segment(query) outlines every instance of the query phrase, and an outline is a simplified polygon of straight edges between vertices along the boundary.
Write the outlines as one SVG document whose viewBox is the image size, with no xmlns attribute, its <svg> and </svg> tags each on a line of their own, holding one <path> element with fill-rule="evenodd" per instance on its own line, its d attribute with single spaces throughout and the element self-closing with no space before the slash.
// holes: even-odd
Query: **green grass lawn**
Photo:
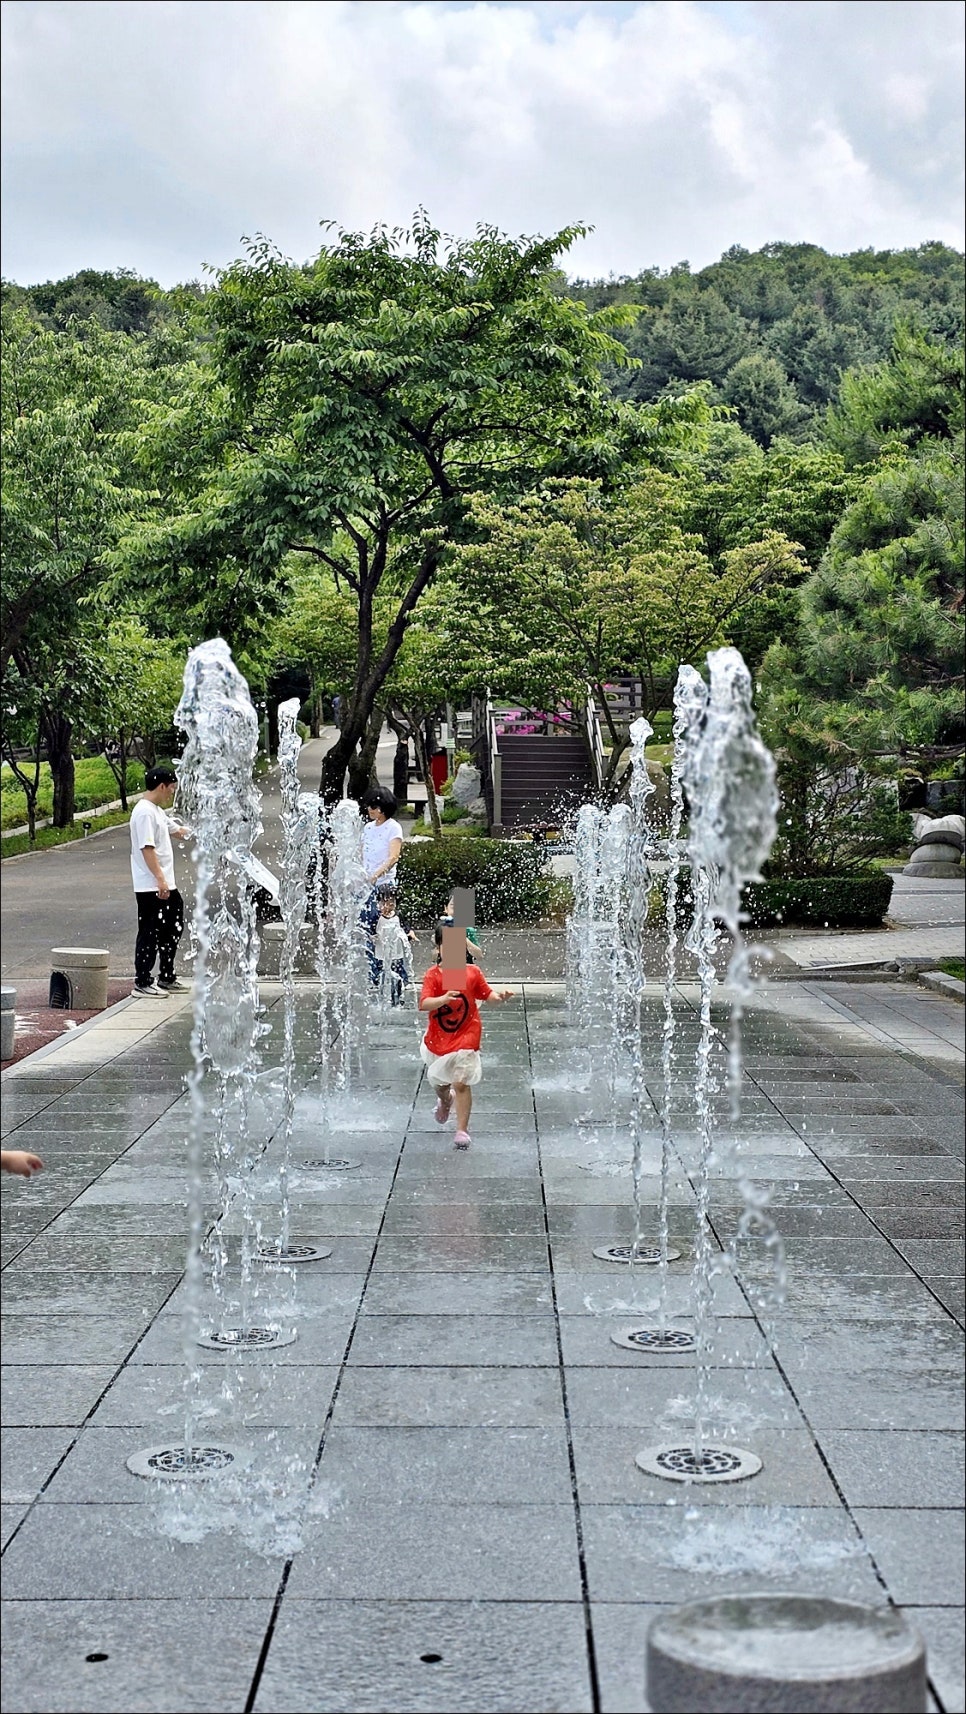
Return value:
<svg viewBox="0 0 966 1714">
<path fill-rule="evenodd" d="M 86 837 L 83 823 L 77 822 L 66 828 L 58 829 L 50 827 L 40 829 L 32 845 L 27 834 L 4 834 L 0 846 L 0 855 L 3 859 L 22 855 L 29 852 L 44 850 Z M 92 833 L 126 823 L 129 818 L 129 812 L 115 811 L 102 816 L 90 818 L 89 826 Z"/>
<path fill-rule="evenodd" d="M 96 809 L 119 798 L 117 783 L 109 765 L 103 756 L 78 759 L 75 764 L 75 807 L 78 812 Z M 26 824 L 27 818 L 26 798 L 9 765 L 4 762 L 0 774 L 0 827 L 3 831 Z M 37 806 L 37 820 L 48 818 L 52 810 L 53 788 L 49 766 L 45 762 L 41 767 Z M 130 762 L 127 769 L 128 791 L 132 793 L 143 789 L 144 769 L 142 763 Z M 33 772 L 25 767 L 24 772 Z"/>
<path fill-rule="evenodd" d="M 938 970 L 960 981 L 966 981 L 966 962 L 962 959 L 951 958 L 938 961 Z"/>
</svg>

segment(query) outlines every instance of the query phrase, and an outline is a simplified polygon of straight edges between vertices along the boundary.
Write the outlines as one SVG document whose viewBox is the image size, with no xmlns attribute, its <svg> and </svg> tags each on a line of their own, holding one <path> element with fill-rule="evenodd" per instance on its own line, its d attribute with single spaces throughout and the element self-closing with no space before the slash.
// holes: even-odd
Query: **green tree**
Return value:
<svg viewBox="0 0 966 1714">
<path fill-rule="evenodd" d="M 67 825 L 73 815 L 72 680 L 64 678 L 64 665 L 85 655 L 90 618 L 85 607 L 107 575 L 108 561 L 126 519 L 141 502 L 125 440 L 145 408 L 175 386 L 181 345 L 169 330 L 140 341 L 91 326 L 81 339 L 74 327 L 60 333 L 43 329 L 24 306 L 4 308 L 2 321 L 3 415 L 2 521 L 3 525 L 0 663 L 5 678 L 14 664 L 22 700 L 32 682 L 54 782 L 54 825 Z"/>
<path fill-rule="evenodd" d="M 174 713 L 183 690 L 184 652 L 167 641 L 153 638 L 137 619 L 128 617 L 116 619 L 99 636 L 91 657 L 95 676 L 91 684 L 83 723 L 84 735 L 104 751 L 117 783 L 122 807 L 127 809 L 127 771 L 129 760 L 136 754 L 149 765 L 153 762 L 156 735 L 171 731 Z"/>
<path fill-rule="evenodd" d="M 804 424 L 807 414 L 779 362 L 760 351 L 754 351 L 739 359 L 725 376 L 721 389 L 721 396 L 734 410 L 741 429 L 761 446 L 767 447 L 776 436 L 792 434 Z"/>
<path fill-rule="evenodd" d="M 867 368 L 850 370 L 843 378 L 838 401 L 829 411 L 826 428 L 827 437 L 852 465 L 871 463 L 888 445 L 901 445 L 911 450 L 924 441 L 948 440 L 964 433 L 964 354 L 962 346 L 940 345 L 917 332 L 901 326 L 896 333 L 889 360 Z"/>
<path fill-rule="evenodd" d="M 600 363 L 623 355 L 606 328 L 634 314 L 616 309 L 595 316 L 555 294 L 547 272 L 579 228 L 544 239 L 512 241 L 485 227 L 468 243 L 446 240 L 419 214 L 409 234 L 378 230 L 368 239 L 341 231 L 307 267 L 286 263 L 261 241 L 222 275 L 204 303 L 213 333 L 210 362 L 175 421 L 170 411 L 159 411 L 143 445 L 177 505 L 173 517 L 164 508 L 128 543 L 128 565 L 143 585 L 166 591 L 175 565 L 189 604 L 200 615 L 230 589 L 229 622 L 237 628 L 263 623 L 282 603 L 293 552 L 312 559 L 354 606 L 355 666 L 339 740 L 325 759 L 321 787 L 329 798 L 340 793 L 346 766 L 355 789 L 355 760 L 410 621 L 451 547 L 466 534 L 469 497 L 478 492 L 511 496 L 560 468 L 614 469 L 629 451 L 663 435 L 678 406 L 645 418 L 607 399 L 599 379 Z M 383 594 L 392 598 L 392 615 L 377 647 L 374 615 Z"/>
<path fill-rule="evenodd" d="M 814 734 L 824 732 L 847 762 L 868 762 L 875 756 L 903 757 L 927 768 L 963 752 L 963 587 L 963 442 L 952 443 L 932 445 L 913 459 L 889 463 L 869 477 L 834 533 L 822 566 L 801 586 L 798 633 L 793 643 L 776 647 L 765 660 L 765 678 L 779 697 L 799 696 L 798 724 Z"/>
<path fill-rule="evenodd" d="M 683 483 L 669 474 L 653 471 L 621 493 L 608 497 L 599 484 L 581 480 L 551 483 L 509 507 L 480 502 L 475 511 L 478 539 L 463 549 L 450 588 L 436 591 L 436 635 L 465 687 L 485 685 L 537 708 L 554 709 L 563 699 L 580 706 L 589 684 L 601 709 L 610 744 L 608 783 L 617 775 L 627 740 L 615 713 L 609 682 L 629 673 L 642 679 L 645 714 L 651 716 L 667 703 L 678 663 L 701 658 L 709 647 L 727 640 L 740 614 L 772 584 L 800 574 L 800 551 L 776 532 L 730 551 L 715 571 L 697 539 L 682 527 Z"/>
</svg>

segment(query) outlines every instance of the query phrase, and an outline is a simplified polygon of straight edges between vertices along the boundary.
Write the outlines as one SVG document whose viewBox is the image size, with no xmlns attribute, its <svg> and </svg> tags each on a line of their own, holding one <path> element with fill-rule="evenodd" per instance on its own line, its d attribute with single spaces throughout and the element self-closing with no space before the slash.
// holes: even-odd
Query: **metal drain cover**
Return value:
<svg viewBox="0 0 966 1714">
<path fill-rule="evenodd" d="M 310 1159 L 298 1162 L 300 1169 L 307 1171 L 323 1170 L 328 1171 L 348 1171 L 357 1169 L 361 1166 L 361 1162 L 344 1158 L 332 1157 L 328 1159 Z"/>
<path fill-rule="evenodd" d="M 253 1253 L 253 1260 L 269 1265 L 281 1265 L 316 1261 L 330 1257 L 333 1252 L 330 1248 L 298 1243 L 285 1246 L 269 1243 L 260 1243 Z"/>
<path fill-rule="evenodd" d="M 229 1470 L 247 1467 L 251 1461 L 251 1453 L 244 1448 L 232 1445 L 198 1445 L 189 1449 L 182 1445 L 161 1445 L 147 1448 L 133 1454 L 126 1460 L 126 1468 L 138 1477 L 168 1481 L 195 1481 L 208 1479 Z"/>
<path fill-rule="evenodd" d="M 295 1330 L 286 1331 L 275 1327 L 253 1326 L 245 1328 L 229 1328 L 199 1336 L 197 1343 L 202 1347 L 219 1351 L 240 1350 L 244 1351 L 276 1348 L 294 1343 L 296 1336 Z"/>
<path fill-rule="evenodd" d="M 636 1252 L 632 1243 L 603 1246 L 594 1249 L 593 1256 L 597 1259 L 615 1263 L 630 1264 L 630 1263 L 659 1264 L 661 1259 L 660 1247 L 651 1245 L 639 1245 Z M 669 1246 L 667 1250 L 667 1261 L 680 1259 L 682 1252 L 678 1249 Z"/>
<path fill-rule="evenodd" d="M 708 1484 L 735 1481 L 754 1476 L 762 1470 L 762 1461 L 753 1453 L 744 1449 L 708 1446 L 698 1456 L 691 1447 L 669 1445 L 648 1448 L 636 1456 L 635 1463 L 645 1473 L 673 1481 Z"/>
<path fill-rule="evenodd" d="M 649 1326 L 627 1326 L 610 1333 L 612 1342 L 625 1349 L 658 1353 L 689 1352 L 694 1350 L 696 1342 L 694 1333 L 687 1329 L 667 1328 L 663 1329 Z"/>
</svg>

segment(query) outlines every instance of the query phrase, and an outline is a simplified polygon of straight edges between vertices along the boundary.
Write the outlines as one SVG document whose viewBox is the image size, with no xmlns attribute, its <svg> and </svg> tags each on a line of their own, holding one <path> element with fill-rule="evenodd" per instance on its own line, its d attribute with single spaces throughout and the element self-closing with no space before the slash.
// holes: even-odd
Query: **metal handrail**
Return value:
<svg viewBox="0 0 966 1714">
<path fill-rule="evenodd" d="M 490 780 L 493 805 L 491 827 L 502 827 L 502 759 L 500 753 L 494 710 L 489 690 L 486 692 L 486 714 Z"/>
<path fill-rule="evenodd" d="M 595 790 L 599 792 L 603 785 L 605 770 L 604 753 L 600 722 L 597 712 L 593 687 L 587 682 L 584 715 L 585 729 L 594 777 Z"/>
</svg>

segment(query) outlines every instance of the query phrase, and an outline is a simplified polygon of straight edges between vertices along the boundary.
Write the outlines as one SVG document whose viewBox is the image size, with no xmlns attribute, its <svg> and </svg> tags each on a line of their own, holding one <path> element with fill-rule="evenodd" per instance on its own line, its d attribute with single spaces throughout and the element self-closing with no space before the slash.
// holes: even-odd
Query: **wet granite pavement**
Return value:
<svg viewBox="0 0 966 1714">
<path fill-rule="evenodd" d="M 903 1608 L 927 1638 L 933 1707 L 962 1710 L 963 1011 L 949 1000 L 906 985 L 783 980 L 757 998 L 744 1020 L 746 1090 L 737 1126 L 722 1112 L 710 1200 L 717 1320 L 708 1386 L 708 1429 L 716 1444 L 755 1451 L 762 1473 L 728 1485 L 685 1488 L 642 1473 L 634 1458 L 646 1445 L 687 1443 L 694 1393 L 694 1357 L 624 1349 L 610 1335 L 655 1315 L 657 1270 L 598 1261 L 593 1251 L 632 1235 L 625 1103 L 584 1088 L 587 1057 L 556 982 L 529 980 L 514 1003 L 488 1011 L 471 1151 L 461 1155 L 433 1121 L 411 1012 L 379 1018 L 370 1034 L 368 1095 L 338 1109 L 331 1150 L 359 1160 L 352 1173 L 321 1170 L 312 987 L 300 990 L 292 1189 L 294 1237 L 332 1250 L 327 1260 L 260 1275 L 258 1314 L 296 1329 L 296 1340 L 268 1356 L 198 1352 L 211 1438 L 248 1446 L 265 1495 L 313 1493 L 284 1531 L 219 1530 L 175 1540 L 170 1498 L 126 1471 L 128 1454 L 181 1437 L 189 1008 L 181 1001 L 126 1002 L 3 1076 L 6 1145 L 38 1149 L 47 1168 L 35 1181 L 3 1183 L 4 1346 L 3 1350 L 4 1710 L 36 1710 L 643 1711 L 646 1626 L 662 1607 L 706 1594 L 757 1589 L 835 1594 Z M 670 1265 L 665 1309 L 675 1327 L 691 1327 L 697 1133 L 687 1074 L 696 1039 L 696 991 L 681 986 L 670 1235 L 683 1257 Z M 725 1263 L 741 1212 L 739 1172 L 764 1186 L 789 1259 L 785 1307 L 770 1316 L 768 1250 L 752 1241 Z M 264 1087 L 252 1119 L 257 1158 L 246 1190 L 270 1233 L 279 1219 L 277 1095 Z M 657 1234 L 660 995 L 647 1002 L 647 1084 L 655 1107 L 642 1158 L 647 1237 Z M 267 984 L 266 1066 L 280 1058 L 281 993 Z M 226 1219 L 229 1297 L 237 1292 L 238 1207 Z"/>
</svg>

